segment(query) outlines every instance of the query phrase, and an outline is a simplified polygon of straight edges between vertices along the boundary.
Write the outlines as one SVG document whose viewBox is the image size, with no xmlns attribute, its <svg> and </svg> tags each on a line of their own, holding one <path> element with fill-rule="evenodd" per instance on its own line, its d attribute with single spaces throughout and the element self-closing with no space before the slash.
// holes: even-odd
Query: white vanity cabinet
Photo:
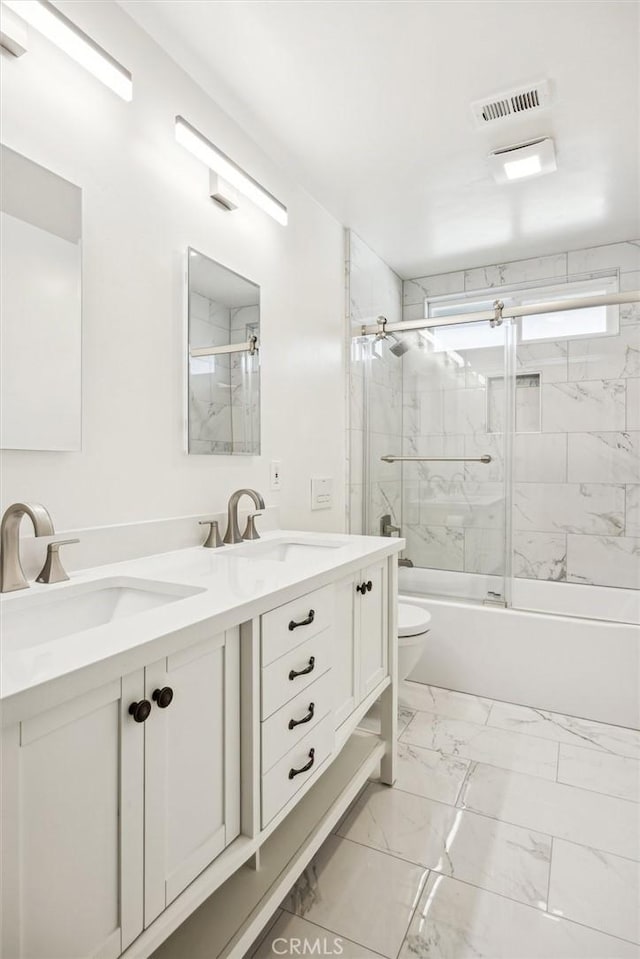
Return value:
<svg viewBox="0 0 640 959">
<path fill-rule="evenodd" d="M 130 704 L 144 698 L 144 674 L 142 669 L 4 730 L 2 758 L 2 957 L 10 959 L 115 959 L 143 929 L 143 782 L 144 724 L 134 722 L 128 712 Z"/>
<path fill-rule="evenodd" d="M 145 926 L 149 925 L 240 832 L 240 673 L 239 628 L 234 628 L 169 656 L 145 668 L 145 697 L 155 705 L 145 726 Z"/>
<path fill-rule="evenodd" d="M 386 562 L 366 567 L 353 576 L 343 580 L 336 585 L 334 652 L 333 656 L 335 727 L 339 728 L 357 707 L 382 681 L 388 673 L 388 575 Z"/>
<path fill-rule="evenodd" d="M 221 633 L 3 731 L 3 859 L 3 959 L 115 959 L 240 832 L 240 689 L 239 633 L 237 628 Z"/>
</svg>

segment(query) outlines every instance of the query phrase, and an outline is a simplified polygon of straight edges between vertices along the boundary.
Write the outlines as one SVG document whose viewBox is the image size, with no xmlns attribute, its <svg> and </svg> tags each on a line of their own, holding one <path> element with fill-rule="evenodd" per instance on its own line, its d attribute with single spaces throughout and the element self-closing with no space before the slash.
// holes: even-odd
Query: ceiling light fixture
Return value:
<svg viewBox="0 0 640 959">
<path fill-rule="evenodd" d="M 6 6 L 21 17 L 29 24 L 126 101 L 132 101 L 132 74 L 47 0 L 3 0 Z"/>
<path fill-rule="evenodd" d="M 282 225 L 286 227 L 288 220 L 287 208 L 224 153 L 181 116 L 175 116 L 175 135 L 177 141 L 233 187 L 271 216 Z"/>
<path fill-rule="evenodd" d="M 502 184 L 539 176 L 555 171 L 557 166 L 554 142 L 552 138 L 547 137 L 519 144 L 494 151 L 489 156 L 489 164 L 496 182 Z"/>
</svg>

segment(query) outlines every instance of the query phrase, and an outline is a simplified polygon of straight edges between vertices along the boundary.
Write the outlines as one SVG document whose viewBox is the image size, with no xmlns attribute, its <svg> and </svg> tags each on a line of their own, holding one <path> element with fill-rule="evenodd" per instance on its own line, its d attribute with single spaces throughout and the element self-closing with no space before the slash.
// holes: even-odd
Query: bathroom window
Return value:
<svg viewBox="0 0 640 959">
<path fill-rule="evenodd" d="M 485 290 L 425 299 L 425 316 L 434 317 L 491 310 L 496 299 L 501 299 L 507 306 L 549 302 L 618 292 L 619 286 L 617 274 L 590 278 L 586 280 L 565 282 L 552 285 L 496 287 Z M 535 315 L 523 317 L 518 321 L 519 340 L 524 343 L 564 340 L 588 337 L 614 335 L 619 332 L 619 306 L 600 306 L 592 308 Z"/>
</svg>

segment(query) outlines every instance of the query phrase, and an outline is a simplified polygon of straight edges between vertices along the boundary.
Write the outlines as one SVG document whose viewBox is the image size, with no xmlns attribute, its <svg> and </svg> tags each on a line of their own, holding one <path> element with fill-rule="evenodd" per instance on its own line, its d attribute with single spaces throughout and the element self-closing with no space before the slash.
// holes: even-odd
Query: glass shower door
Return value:
<svg viewBox="0 0 640 959">
<path fill-rule="evenodd" d="M 508 577 L 506 544 L 511 511 L 506 491 L 510 489 L 508 471 L 514 382 L 509 367 L 510 324 L 493 328 L 487 323 L 469 323 L 405 333 L 381 342 L 389 371 L 388 388 L 396 390 L 398 379 L 402 388 L 400 405 L 374 389 L 368 407 L 373 424 L 384 422 L 384 431 L 369 430 L 369 532 L 376 533 L 382 516 L 390 513 L 408 543 L 403 559 L 413 565 L 401 567 L 401 591 L 433 595 L 452 595 L 471 601 L 505 603 Z M 380 459 L 387 454 L 398 458 L 390 464 Z"/>
</svg>

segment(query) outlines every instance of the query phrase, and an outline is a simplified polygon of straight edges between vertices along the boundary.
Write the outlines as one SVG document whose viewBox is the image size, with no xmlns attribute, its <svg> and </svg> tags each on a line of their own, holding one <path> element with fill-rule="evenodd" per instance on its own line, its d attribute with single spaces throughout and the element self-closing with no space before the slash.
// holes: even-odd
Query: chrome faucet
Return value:
<svg viewBox="0 0 640 959">
<path fill-rule="evenodd" d="M 245 530 L 245 536 L 241 535 L 238 524 L 238 507 L 239 501 L 244 495 L 248 495 L 253 501 L 257 509 L 261 510 L 265 509 L 265 504 L 261 495 L 254 490 L 242 488 L 236 491 L 231 495 L 228 504 L 228 520 L 227 529 L 224 538 L 224 544 L 235 544 L 240 542 L 245 538 L 258 539 L 259 535 L 255 529 L 252 522 L 253 517 L 250 517 L 250 521 L 247 525 L 247 530 Z"/>
<path fill-rule="evenodd" d="M 22 518 L 26 514 L 31 518 L 36 537 L 56 535 L 49 512 L 40 504 L 33 504 L 15 503 L 7 508 L 2 519 L 0 530 L 0 592 L 8 592 L 30 587 L 20 563 L 20 553 L 19 530 Z"/>
</svg>

